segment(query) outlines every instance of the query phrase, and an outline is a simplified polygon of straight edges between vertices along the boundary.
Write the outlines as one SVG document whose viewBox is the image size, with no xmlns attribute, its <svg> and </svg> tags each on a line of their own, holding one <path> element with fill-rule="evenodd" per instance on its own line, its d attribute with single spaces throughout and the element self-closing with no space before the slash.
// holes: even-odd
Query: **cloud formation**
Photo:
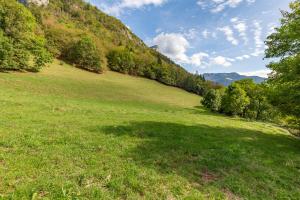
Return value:
<svg viewBox="0 0 300 200">
<path fill-rule="evenodd" d="M 206 9 L 208 8 L 213 13 L 218 13 L 226 9 L 227 8 L 234 8 L 238 6 L 243 2 L 248 2 L 246 3 L 251 4 L 255 2 L 257 0 L 198 0 L 197 3 L 202 9 Z"/>
<path fill-rule="evenodd" d="M 232 29 L 228 26 L 223 26 L 225 27 L 218 28 L 218 30 L 224 33 L 226 37 L 226 39 L 234 45 L 238 45 L 239 43 L 239 41 L 234 37 L 234 33 Z"/>
<path fill-rule="evenodd" d="M 195 53 L 190 56 L 187 55 L 187 50 L 191 47 L 189 42 L 186 38 L 184 34 L 176 33 L 161 33 L 154 38 L 152 43 L 159 46 L 158 47 L 159 51 L 165 55 L 169 57 L 175 61 L 181 64 L 189 64 L 196 67 L 205 68 L 212 65 L 216 65 L 226 67 L 228 67 L 232 65 L 232 61 L 233 62 L 237 61 L 235 59 L 229 58 L 222 56 L 212 56 L 205 52 L 199 52 Z"/>
<path fill-rule="evenodd" d="M 159 51 L 174 60 L 180 63 L 189 63 L 189 60 L 187 55 L 186 54 L 187 49 L 191 46 L 190 45 L 186 38 L 182 34 L 176 33 L 161 33 L 153 39 L 153 43 L 159 47 Z"/>
<path fill-rule="evenodd" d="M 262 39 L 261 40 L 262 34 L 262 30 L 261 23 L 257 21 L 254 21 L 253 23 L 254 27 L 253 31 L 254 33 L 255 49 L 255 50 L 251 55 L 256 57 L 264 53 L 264 43 Z"/>
<path fill-rule="evenodd" d="M 248 40 L 246 32 L 248 28 L 248 26 L 247 26 L 245 21 L 239 20 L 241 19 L 234 17 L 236 18 L 232 18 L 231 21 L 233 24 L 234 29 L 238 31 L 239 32 L 239 36 L 244 40 L 244 44 L 247 44 L 248 42 Z"/>
<path fill-rule="evenodd" d="M 268 76 L 271 72 L 271 70 L 267 69 L 263 69 L 265 70 L 260 70 L 248 72 L 239 72 L 239 74 L 247 76 L 258 76 L 266 78 L 268 78 Z"/>
<path fill-rule="evenodd" d="M 226 67 L 228 67 L 232 65 L 233 64 L 229 61 L 231 60 L 232 60 L 232 59 L 221 56 L 219 56 L 212 58 L 212 60 L 213 64 L 220 65 Z"/>
<path fill-rule="evenodd" d="M 166 0 L 121 0 L 116 3 L 110 6 L 109 6 L 105 4 L 101 4 L 100 6 L 105 12 L 109 14 L 118 16 L 119 15 L 125 10 L 123 9 L 137 9 L 145 7 L 143 6 L 155 5 L 153 6 L 158 6 L 163 4 L 168 1 Z"/>
</svg>

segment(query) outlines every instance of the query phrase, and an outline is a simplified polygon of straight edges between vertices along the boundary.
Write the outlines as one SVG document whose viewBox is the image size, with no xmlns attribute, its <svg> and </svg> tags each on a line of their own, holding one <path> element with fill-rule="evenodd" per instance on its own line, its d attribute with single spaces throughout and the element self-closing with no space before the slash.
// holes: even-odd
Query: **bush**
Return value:
<svg viewBox="0 0 300 200">
<path fill-rule="evenodd" d="M 157 79 L 156 69 L 155 64 L 150 64 L 149 66 L 145 66 L 143 71 L 143 75 L 147 78 L 154 80 Z"/>
<path fill-rule="evenodd" d="M 238 84 L 234 83 L 227 87 L 224 97 L 223 97 L 222 101 L 222 111 L 227 114 L 230 115 L 237 115 L 244 116 L 244 112 L 246 107 L 250 104 L 250 99 L 247 95 L 247 94 Z"/>
<path fill-rule="evenodd" d="M 135 67 L 134 58 L 131 52 L 127 49 L 122 49 L 124 50 L 114 50 L 110 52 L 107 56 L 108 61 L 108 65 L 111 70 L 123 73 L 128 73 Z"/>
<path fill-rule="evenodd" d="M 101 59 L 99 50 L 97 49 L 96 45 L 94 45 L 93 41 L 90 37 L 84 36 L 86 37 L 83 37 L 78 41 L 74 43 L 68 51 L 67 60 L 78 67 L 84 69 L 94 72 L 99 73 L 101 73 L 103 70 L 101 63 Z"/>
<path fill-rule="evenodd" d="M 16 2 L 17 1 L 0 0 L 0 59 L 1 57 L 0 66 L 0 70 L 16 70 L 37 71 L 47 63 L 51 61 L 51 57 L 50 53 L 46 50 L 45 45 L 46 42 L 43 36 L 36 34 L 37 25 L 34 17 L 28 9 L 21 4 Z"/>
<path fill-rule="evenodd" d="M 205 93 L 202 102 L 203 105 L 215 112 L 220 111 L 221 107 L 222 99 L 223 94 L 222 94 L 221 90 L 217 90 L 211 89 L 206 92 Z"/>
</svg>

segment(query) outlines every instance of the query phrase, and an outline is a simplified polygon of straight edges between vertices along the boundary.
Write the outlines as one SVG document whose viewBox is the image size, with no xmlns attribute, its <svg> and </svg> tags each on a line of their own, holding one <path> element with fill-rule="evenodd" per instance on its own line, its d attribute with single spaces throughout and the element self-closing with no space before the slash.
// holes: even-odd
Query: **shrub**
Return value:
<svg viewBox="0 0 300 200">
<path fill-rule="evenodd" d="M 21 4 L 16 2 L 17 1 L 0 0 L 0 59 L 1 57 L 0 66 L 0 70 L 16 70 L 37 71 L 47 63 L 51 61 L 51 57 L 50 53 L 46 50 L 45 45 L 46 42 L 43 36 L 36 34 L 37 26 L 36 21 L 34 17 L 28 9 Z"/>
<path fill-rule="evenodd" d="M 28 52 L 21 49 L 15 48 L 15 46 L 13 43 L 12 39 L 9 38 L 5 36 L 1 30 L 0 35 L 0 69 L 3 70 L 16 70 L 25 69 L 27 66 L 27 61 L 29 60 L 29 56 L 30 56 Z"/>
<path fill-rule="evenodd" d="M 246 93 L 238 84 L 234 83 L 227 87 L 224 97 L 223 97 L 222 101 L 222 111 L 229 115 L 239 115 L 244 116 L 244 112 L 246 107 L 250 104 L 250 100 Z"/>
<path fill-rule="evenodd" d="M 134 58 L 131 52 L 127 49 L 122 49 L 124 50 L 114 50 L 110 52 L 107 56 L 108 61 L 108 65 L 111 70 L 123 73 L 128 73 L 135 67 Z"/>
<path fill-rule="evenodd" d="M 220 111 L 221 107 L 222 99 L 223 94 L 222 94 L 221 90 L 219 90 L 209 89 L 204 95 L 202 102 L 203 105 L 215 112 Z"/>
<path fill-rule="evenodd" d="M 76 65 L 76 67 L 77 67 L 88 70 L 93 72 L 100 73 L 103 71 L 101 63 L 101 60 L 100 53 L 90 37 L 84 36 L 78 41 L 73 44 L 70 48 L 68 52 L 67 59 L 70 62 Z"/>
</svg>

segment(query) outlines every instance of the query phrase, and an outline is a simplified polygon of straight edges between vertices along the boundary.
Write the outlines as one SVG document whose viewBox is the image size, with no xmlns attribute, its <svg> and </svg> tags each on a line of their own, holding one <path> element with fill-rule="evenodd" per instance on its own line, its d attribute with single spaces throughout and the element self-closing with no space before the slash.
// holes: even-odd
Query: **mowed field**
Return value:
<svg viewBox="0 0 300 200">
<path fill-rule="evenodd" d="M 150 80 L 108 72 L 102 75 L 86 72 L 55 61 L 51 66 L 38 73 L 0 73 L 0 199 L 156 199 L 265 199 L 300 199 L 300 140 L 288 134 L 285 130 L 266 123 L 252 122 L 210 113 L 200 105 L 200 97 L 176 88 L 169 87 Z"/>
</svg>

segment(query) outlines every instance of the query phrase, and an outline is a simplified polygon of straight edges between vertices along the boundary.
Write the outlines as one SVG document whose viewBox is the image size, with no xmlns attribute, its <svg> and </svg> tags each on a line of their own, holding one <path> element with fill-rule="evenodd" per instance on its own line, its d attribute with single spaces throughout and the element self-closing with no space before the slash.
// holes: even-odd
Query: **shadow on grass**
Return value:
<svg viewBox="0 0 300 200">
<path fill-rule="evenodd" d="M 184 109 L 188 111 L 192 114 L 198 114 L 210 116 L 225 116 L 219 113 L 210 111 L 209 109 L 204 107 L 205 106 L 196 106 L 192 108 L 186 108 Z"/>
<path fill-rule="evenodd" d="M 297 182 L 293 182 L 293 177 L 296 176 L 300 166 L 299 160 L 300 142 L 291 136 L 278 134 L 274 135 L 246 129 L 215 127 L 205 125 L 189 126 L 180 124 L 159 122 L 145 121 L 147 122 L 133 122 L 128 125 L 121 126 L 93 127 L 90 131 L 103 131 L 107 134 L 112 134 L 118 137 L 127 136 L 130 138 L 140 139 L 136 147 L 124 153 L 124 156 L 132 159 L 135 164 L 145 167 L 153 169 L 160 173 L 167 174 L 175 174 L 185 178 L 193 185 L 198 185 L 197 188 L 204 184 L 214 184 L 221 189 L 228 188 L 235 193 L 242 195 L 266 191 L 262 188 L 257 189 L 258 185 L 270 184 L 272 181 L 272 188 L 267 189 L 268 193 L 272 193 L 274 189 L 287 190 L 291 189 L 289 184 L 297 184 Z M 207 172 L 218 179 L 212 178 L 212 181 L 206 182 Z M 251 186 L 246 186 L 249 181 L 257 181 Z M 285 165 L 290 161 L 294 163 L 290 165 Z M 282 177 L 280 177 L 282 173 L 286 174 Z M 280 180 L 280 184 L 276 182 Z M 246 184 L 243 189 L 243 184 Z"/>
</svg>

